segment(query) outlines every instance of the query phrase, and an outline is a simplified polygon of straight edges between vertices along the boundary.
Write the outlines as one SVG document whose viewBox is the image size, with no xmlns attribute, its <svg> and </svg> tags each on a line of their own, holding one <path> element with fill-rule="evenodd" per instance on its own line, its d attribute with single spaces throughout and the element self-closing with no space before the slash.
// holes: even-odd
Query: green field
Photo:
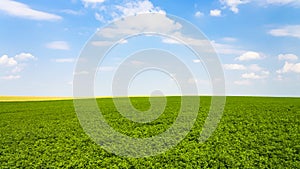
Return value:
<svg viewBox="0 0 300 169">
<path fill-rule="evenodd" d="M 120 157 L 106 151 L 91 140 L 84 132 L 76 116 L 72 100 L 44 101 L 26 101 L 20 102 L 12 101 L 0 102 L 0 168 L 129 168 L 221 168 L 225 167 L 234 168 L 300 168 L 300 98 L 243 97 L 227 97 L 227 101 L 223 115 L 218 127 L 210 138 L 205 143 L 200 143 L 198 139 L 210 105 L 211 97 L 200 97 L 201 105 L 196 123 L 186 138 L 175 147 L 160 155 L 142 158 L 132 158 Z M 99 106 L 110 125 L 116 130 L 129 136 L 136 137 L 148 137 L 156 135 L 164 131 L 171 126 L 179 110 L 180 97 L 167 97 L 168 102 L 165 112 L 157 119 L 151 123 L 141 124 L 130 121 L 121 116 L 114 107 L 112 99 L 108 98 L 97 99 Z M 137 109 L 146 110 L 149 106 L 148 98 L 130 98 Z"/>
</svg>

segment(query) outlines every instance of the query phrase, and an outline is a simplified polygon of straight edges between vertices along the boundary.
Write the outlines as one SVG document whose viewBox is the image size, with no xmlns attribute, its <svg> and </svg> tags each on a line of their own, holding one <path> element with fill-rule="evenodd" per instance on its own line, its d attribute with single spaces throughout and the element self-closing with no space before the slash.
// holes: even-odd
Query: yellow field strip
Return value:
<svg viewBox="0 0 300 169">
<path fill-rule="evenodd" d="M 71 97 L 66 97 L 56 96 L 58 97 L 52 96 L 0 96 L 0 102 L 6 102 L 23 101 L 41 101 L 58 100 L 71 100 L 75 98 Z M 111 96 L 96 96 L 96 98 L 114 98 Z M 136 95 L 138 96 L 129 96 L 129 97 L 150 97 L 152 96 L 142 96 Z M 118 96 L 117 98 L 124 98 L 128 96 Z M 155 97 L 160 97 L 158 96 L 157 96 Z M 91 98 L 89 97 L 88 97 L 86 98 Z"/>
<path fill-rule="evenodd" d="M 50 96 L 52 97 L 42 96 L 0 96 L 0 102 L 4 102 L 19 101 L 39 101 L 56 100 L 65 100 L 74 99 L 71 97 L 54 97 Z"/>
</svg>

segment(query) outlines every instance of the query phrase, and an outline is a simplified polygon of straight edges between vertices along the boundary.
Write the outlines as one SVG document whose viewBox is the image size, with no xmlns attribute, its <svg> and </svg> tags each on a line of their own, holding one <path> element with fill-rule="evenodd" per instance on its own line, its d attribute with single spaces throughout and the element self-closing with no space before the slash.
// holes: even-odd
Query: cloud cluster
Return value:
<svg viewBox="0 0 300 169">
<path fill-rule="evenodd" d="M 240 77 L 242 79 L 232 82 L 236 85 L 252 85 L 251 80 L 256 80 L 265 79 L 269 77 L 270 73 L 268 70 L 262 67 L 261 67 L 257 64 L 252 64 L 245 66 L 247 65 L 241 64 L 224 64 L 223 67 L 226 70 L 245 71 L 242 73 Z M 264 58 L 263 55 L 257 52 L 252 51 L 249 51 L 245 52 L 238 57 L 235 58 L 235 60 L 240 61 L 244 61 L 259 60 Z"/>
<path fill-rule="evenodd" d="M 220 0 L 221 4 L 225 5 L 225 7 L 229 7 L 232 12 L 237 13 L 239 12 L 238 6 L 242 4 L 245 4 L 250 2 L 250 0 Z"/>
<path fill-rule="evenodd" d="M 258 60 L 262 59 L 263 57 L 260 53 L 252 51 L 248 51 L 244 53 L 243 54 L 236 58 L 235 59 L 235 60 L 242 61 Z"/>
<path fill-rule="evenodd" d="M 6 56 L 8 55 L 2 55 L 4 56 L 0 57 L 0 65 L 3 66 L 8 66 L 8 67 L 17 65 L 17 60 L 16 62 L 15 58 L 11 57 Z"/>
<path fill-rule="evenodd" d="M 284 66 L 280 69 L 276 71 L 278 74 L 291 73 L 291 72 L 294 73 L 300 73 L 300 63 L 296 63 L 294 62 L 298 60 L 298 56 L 293 54 L 280 54 L 279 56 L 278 54 L 278 59 L 281 60 L 285 60 L 285 62 Z M 281 74 L 280 76 L 282 77 Z"/>
<path fill-rule="evenodd" d="M 129 1 L 123 0 L 120 4 L 120 2 L 115 3 L 111 2 L 113 4 L 107 5 L 105 4 L 105 0 L 82 0 L 83 3 L 86 8 L 90 7 L 96 10 L 95 15 L 95 19 L 99 21 L 104 23 L 109 21 L 114 20 L 128 16 L 131 16 L 144 13 L 160 13 L 165 14 L 166 12 L 160 8 L 155 6 L 154 6 L 152 2 L 148 0 L 133 0 Z"/>
<path fill-rule="evenodd" d="M 9 73 L 9 75 L 2 76 L 1 79 L 5 80 L 9 80 L 18 79 L 22 76 L 14 74 L 21 72 L 24 68 L 26 66 L 26 62 L 30 60 L 36 60 L 36 57 L 29 53 L 21 53 L 16 55 L 14 57 L 10 57 L 7 55 L 2 55 L 0 58 L 0 69 L 9 70 L 5 72 Z"/>
<path fill-rule="evenodd" d="M 293 63 L 285 62 L 285 63 L 282 69 L 277 70 L 276 72 L 280 74 L 292 72 L 296 73 L 300 73 L 300 63 Z"/>
<path fill-rule="evenodd" d="M 158 7 L 154 7 L 154 5 L 148 0 L 144 0 L 142 1 L 134 1 L 128 2 L 123 5 L 116 5 L 116 9 L 121 12 L 121 17 L 131 16 L 134 15 L 144 13 L 149 13 L 153 12 L 160 13 L 164 13 L 166 12 L 162 10 Z"/>
</svg>

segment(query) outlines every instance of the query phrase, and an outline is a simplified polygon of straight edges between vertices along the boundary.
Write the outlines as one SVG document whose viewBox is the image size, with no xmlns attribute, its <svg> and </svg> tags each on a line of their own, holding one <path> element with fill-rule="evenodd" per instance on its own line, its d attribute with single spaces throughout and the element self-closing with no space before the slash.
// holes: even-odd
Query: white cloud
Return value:
<svg viewBox="0 0 300 169">
<path fill-rule="evenodd" d="M 276 78 L 276 80 L 281 81 L 284 79 L 282 75 L 280 74 L 278 74 Z"/>
<path fill-rule="evenodd" d="M 203 13 L 199 11 L 195 12 L 194 16 L 198 18 L 204 16 L 204 13 Z"/>
<path fill-rule="evenodd" d="M 273 36 L 284 37 L 291 37 L 300 38 L 300 25 L 288 25 L 286 26 L 285 26 L 278 28 L 270 30 L 271 31 L 267 32 Z"/>
<path fill-rule="evenodd" d="M 93 8 L 97 8 L 99 13 L 95 13 L 95 18 L 100 21 L 104 23 L 111 20 L 116 20 L 122 18 L 122 17 L 133 16 L 137 14 L 148 13 L 157 13 L 166 14 L 166 12 L 164 11 L 159 7 L 154 6 L 151 1 L 147 0 L 132 0 L 128 1 L 126 0 L 120 1 L 110 5 L 103 4 L 104 0 L 82 0 L 86 8 L 89 7 Z"/>
<path fill-rule="evenodd" d="M 109 38 L 122 37 L 125 35 L 136 33 L 137 31 L 144 32 L 150 31 L 153 32 L 161 32 L 162 30 L 175 36 L 177 35 L 177 37 L 181 35 L 179 31 L 182 27 L 181 23 L 176 22 L 162 14 L 163 15 L 153 15 L 152 17 L 141 15 L 137 15 L 134 20 L 130 19 L 128 19 L 120 20 L 113 25 L 114 26 L 107 27 L 101 30 L 101 34 L 99 34 L 99 36 L 103 36 L 105 38 Z M 105 45 L 99 42 L 100 44 L 97 45 Z M 95 46 L 96 42 L 94 42 Z"/>
<path fill-rule="evenodd" d="M 242 4 L 245 4 L 250 2 L 250 0 L 221 0 L 219 1 L 227 7 L 229 7 L 232 12 L 237 13 L 239 12 L 238 6 Z"/>
<path fill-rule="evenodd" d="M 248 66 L 247 66 L 240 64 L 225 64 L 223 65 L 224 69 L 229 70 L 245 70 L 257 72 L 261 72 L 266 71 L 266 69 L 261 67 L 260 66 L 256 64 L 252 64 Z"/>
<path fill-rule="evenodd" d="M 246 74 L 242 74 L 242 78 L 251 79 L 258 79 L 262 78 L 258 75 L 254 73 L 244 73 Z"/>
<path fill-rule="evenodd" d="M 70 48 L 69 44 L 67 42 L 63 41 L 55 41 L 51 42 L 50 41 L 47 45 L 46 43 L 46 47 L 50 49 L 61 50 L 69 50 Z"/>
<path fill-rule="evenodd" d="M 300 5 L 300 1 L 298 0 L 264 0 L 263 2 L 266 4 L 281 5 Z"/>
<path fill-rule="evenodd" d="M 61 59 L 56 59 L 53 61 L 60 63 L 71 63 L 75 61 L 73 58 L 59 58 Z"/>
<path fill-rule="evenodd" d="M 137 65 L 144 65 L 145 63 L 141 61 L 135 60 L 134 60 L 130 62 L 131 64 L 139 66 Z"/>
<path fill-rule="evenodd" d="M 170 38 L 162 38 L 162 42 L 164 43 L 171 44 L 182 44 L 178 41 Z"/>
<path fill-rule="evenodd" d="M 102 3 L 106 0 L 82 0 L 83 2 L 88 3 Z"/>
<path fill-rule="evenodd" d="M 105 20 L 103 16 L 96 12 L 95 15 L 96 20 L 100 21 L 101 22 L 105 22 Z"/>
<path fill-rule="evenodd" d="M 199 81 L 195 78 L 189 78 L 187 82 L 189 83 L 187 84 L 197 84 L 198 82 Z"/>
<path fill-rule="evenodd" d="M 263 79 L 268 77 L 270 73 L 267 71 L 262 71 L 260 75 L 252 72 L 253 73 L 246 73 L 242 74 L 242 78 L 249 79 Z"/>
<path fill-rule="evenodd" d="M 220 43 L 214 42 L 216 41 L 211 41 L 211 43 L 215 49 L 218 54 L 227 54 L 242 55 L 240 54 L 247 52 L 244 50 L 240 49 L 235 46 L 227 44 Z"/>
<path fill-rule="evenodd" d="M 88 71 L 82 70 L 84 71 L 74 72 L 72 73 L 75 75 L 88 75 L 90 73 Z"/>
<path fill-rule="evenodd" d="M 128 43 L 128 40 L 124 39 L 122 39 L 117 42 L 120 44 L 124 44 Z"/>
<path fill-rule="evenodd" d="M 61 10 L 61 12 L 71 15 L 82 15 L 85 13 L 81 10 L 77 10 L 79 11 L 68 9 L 63 9 L 65 10 Z"/>
<path fill-rule="evenodd" d="M 105 0 L 82 0 L 82 2 L 86 8 L 90 6 L 94 8 L 95 8 L 97 4 L 103 4 L 101 3 L 105 2 Z"/>
<path fill-rule="evenodd" d="M 279 60 L 286 60 L 295 61 L 299 58 L 295 55 L 293 54 L 279 54 L 278 57 Z"/>
<path fill-rule="evenodd" d="M 142 1 L 134 1 L 128 2 L 121 6 L 122 5 L 116 5 L 116 9 L 121 13 L 121 17 L 131 16 L 134 15 L 144 13 L 152 13 L 152 12 L 165 14 L 166 12 L 162 10 L 158 7 L 154 7 L 154 5 L 148 0 L 144 0 Z"/>
<path fill-rule="evenodd" d="M 246 67 L 244 65 L 238 64 L 225 64 L 223 65 L 224 69 L 229 70 L 246 70 Z"/>
<path fill-rule="evenodd" d="M 3 11 L 8 14 L 14 16 L 28 19 L 37 20 L 51 20 L 49 21 L 56 20 L 60 20 L 63 18 L 57 15 L 40 11 L 32 9 L 27 5 L 22 3 L 10 0 L 1 0 L 0 3 L 0 11 Z"/>
<path fill-rule="evenodd" d="M 22 65 L 18 65 L 14 67 L 11 72 L 13 73 L 17 73 L 21 72 L 24 68 L 24 66 Z"/>
<path fill-rule="evenodd" d="M 113 71 L 117 68 L 116 67 L 110 66 L 102 66 L 98 68 L 98 71 L 102 72 L 100 71 L 106 72 Z"/>
<path fill-rule="evenodd" d="M 18 64 L 16 60 L 12 57 L 8 57 L 7 55 L 4 55 L 0 57 L 0 65 L 6 66 L 11 67 L 9 66 L 14 66 Z"/>
<path fill-rule="evenodd" d="M 251 51 L 247 51 L 249 52 L 246 52 L 240 56 L 234 59 L 236 60 L 243 61 L 254 60 L 258 60 L 264 58 L 259 53 Z"/>
<path fill-rule="evenodd" d="M 10 75 L 6 76 L 2 76 L 1 79 L 8 80 L 13 80 L 21 78 L 21 76 L 17 75 Z"/>
<path fill-rule="evenodd" d="M 298 0 L 219 0 L 222 5 L 224 5 L 224 8 L 228 8 L 234 13 L 239 13 L 239 6 L 245 4 L 251 3 L 255 3 L 259 5 L 265 6 L 272 5 L 288 5 L 296 7 L 299 7 L 300 5 L 300 1 Z"/>
<path fill-rule="evenodd" d="M 300 63 L 293 63 L 285 62 L 285 64 L 282 69 L 277 70 L 276 72 L 280 74 L 292 72 L 296 73 L 300 73 Z"/>
<path fill-rule="evenodd" d="M 214 10 L 210 10 L 210 15 L 213 16 L 221 16 L 221 10 L 215 9 Z"/>
<path fill-rule="evenodd" d="M 24 61 L 34 59 L 32 60 L 36 59 L 35 56 L 31 55 L 33 54 L 27 53 L 21 53 L 17 55 L 16 54 L 15 59 L 19 61 Z"/>
<path fill-rule="evenodd" d="M 238 40 L 236 38 L 230 37 L 226 37 L 222 38 L 223 41 L 230 42 L 236 42 Z"/>
<path fill-rule="evenodd" d="M 196 63 L 200 63 L 202 61 L 199 59 L 194 59 L 193 62 Z"/>
<path fill-rule="evenodd" d="M 113 42 L 111 41 L 93 41 L 90 43 L 94 46 L 108 46 L 113 44 Z"/>
<path fill-rule="evenodd" d="M 234 81 L 234 84 L 239 85 L 249 85 L 252 83 L 248 80 L 240 80 L 238 81 Z"/>
<path fill-rule="evenodd" d="M 249 69 L 247 70 L 258 72 L 263 70 L 265 69 L 256 64 L 252 64 L 246 68 Z"/>
</svg>

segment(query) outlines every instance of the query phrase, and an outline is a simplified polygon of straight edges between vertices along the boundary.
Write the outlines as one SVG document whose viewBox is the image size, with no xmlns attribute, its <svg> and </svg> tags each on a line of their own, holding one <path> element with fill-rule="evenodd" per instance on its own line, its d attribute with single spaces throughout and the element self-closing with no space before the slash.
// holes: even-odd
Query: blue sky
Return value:
<svg viewBox="0 0 300 169">
<path fill-rule="evenodd" d="M 38 1 L 24 0 L 0 0 L 0 7 L 0 95 L 25 95 L 66 96 L 72 95 L 72 81 L 77 58 L 86 43 L 98 29 L 119 18 L 149 11 L 164 13 L 181 17 L 199 28 L 215 48 L 224 69 L 227 95 L 260 95 L 283 96 L 300 96 L 300 1 L 296 0 L 221 0 L 205 1 L 143 0 L 139 1 L 133 0 L 63 0 L 54 2 L 49 0 Z M 124 47 L 120 46 L 117 51 L 113 52 L 103 61 L 103 65 L 99 74 L 95 79 L 96 95 L 110 95 L 109 89 L 111 77 L 121 59 L 121 53 L 129 48 L 136 49 L 128 41 Z M 137 77 L 129 91 L 135 95 L 149 93 L 153 86 L 159 86 L 166 91 L 166 94 L 177 94 L 176 85 L 167 80 L 171 78 L 156 72 L 149 72 Z M 211 89 L 208 76 L 201 73 L 205 71 L 197 59 L 186 56 L 188 52 L 171 43 L 161 43 L 160 47 L 182 54 L 183 61 L 190 67 L 200 72 L 194 79 L 199 88 L 200 94 L 210 94 Z M 149 38 L 147 47 L 155 46 L 155 39 Z M 137 38 L 136 44 L 140 42 Z"/>
</svg>

